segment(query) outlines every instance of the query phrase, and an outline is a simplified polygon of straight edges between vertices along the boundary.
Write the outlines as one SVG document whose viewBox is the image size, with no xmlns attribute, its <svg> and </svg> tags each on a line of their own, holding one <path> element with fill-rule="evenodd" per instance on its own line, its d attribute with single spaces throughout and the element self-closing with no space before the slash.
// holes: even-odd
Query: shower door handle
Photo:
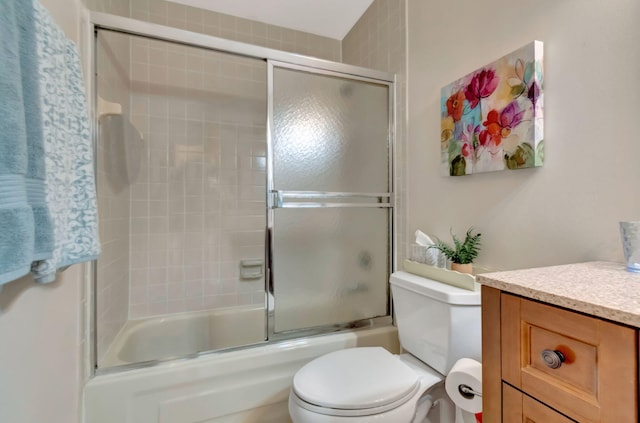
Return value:
<svg viewBox="0 0 640 423">
<path fill-rule="evenodd" d="M 285 191 L 278 190 L 274 190 L 273 192 L 272 190 L 273 198 L 273 203 L 272 201 L 273 207 L 271 208 L 280 208 L 284 207 L 283 205 L 284 201 L 283 192 Z"/>
<path fill-rule="evenodd" d="M 393 208 L 393 193 L 371 193 L 349 192 L 297 191 L 271 190 L 271 209 L 284 208 L 321 208 L 344 207 L 360 207 Z"/>
</svg>

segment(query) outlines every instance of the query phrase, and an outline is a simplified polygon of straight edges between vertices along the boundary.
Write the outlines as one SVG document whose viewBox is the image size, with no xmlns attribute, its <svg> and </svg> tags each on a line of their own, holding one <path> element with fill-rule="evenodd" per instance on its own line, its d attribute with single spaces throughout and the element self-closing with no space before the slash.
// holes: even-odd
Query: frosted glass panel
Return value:
<svg viewBox="0 0 640 423">
<path fill-rule="evenodd" d="M 387 315 L 389 262 L 388 244 L 389 209 L 367 208 L 321 208 L 317 209 L 279 209 L 275 211 L 273 264 L 275 305 L 275 332 L 356 321 L 362 319 Z"/>
<path fill-rule="evenodd" d="M 274 72 L 274 92 L 273 96 L 274 118 L 274 183 L 277 189 L 285 190 L 329 191 L 338 192 L 389 192 L 389 86 L 275 67 Z"/>
</svg>

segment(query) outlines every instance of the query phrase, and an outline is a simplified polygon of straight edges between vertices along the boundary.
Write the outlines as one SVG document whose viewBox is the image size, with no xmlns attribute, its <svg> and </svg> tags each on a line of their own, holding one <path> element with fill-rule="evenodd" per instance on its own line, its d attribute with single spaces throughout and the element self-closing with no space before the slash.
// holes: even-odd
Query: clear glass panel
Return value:
<svg viewBox="0 0 640 423">
<path fill-rule="evenodd" d="M 389 209 L 371 208 L 320 208 L 316 209 L 278 209 L 274 211 L 273 251 L 275 311 L 275 332 L 356 321 L 388 314 L 389 236 Z"/>
<path fill-rule="evenodd" d="M 297 190 L 343 192 L 389 192 L 389 87 L 385 85 L 305 72 L 291 69 L 275 67 L 273 100 L 274 118 L 274 188 L 281 190 Z"/>
<path fill-rule="evenodd" d="M 100 134 L 98 144 L 98 198 L 103 252 L 97 264 L 97 344 L 98 366 L 104 367 L 178 356 L 216 349 L 260 342 L 265 339 L 265 299 L 264 282 L 266 161 L 266 65 L 264 61 L 100 30 L 97 41 L 97 79 L 99 103 L 109 101 L 108 107 L 100 106 Z M 241 275 L 241 261 L 250 262 L 250 272 Z"/>
</svg>

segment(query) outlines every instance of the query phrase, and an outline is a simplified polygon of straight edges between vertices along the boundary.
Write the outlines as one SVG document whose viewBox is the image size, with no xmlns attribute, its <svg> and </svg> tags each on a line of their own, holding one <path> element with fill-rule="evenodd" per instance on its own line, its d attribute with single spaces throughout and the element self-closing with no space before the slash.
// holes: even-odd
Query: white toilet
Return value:
<svg viewBox="0 0 640 423">
<path fill-rule="evenodd" d="M 480 292 L 466 290 L 404 272 L 396 272 L 390 277 L 400 342 L 405 354 L 395 355 L 380 347 L 359 347 L 332 352 L 309 362 L 295 374 L 289 398 L 289 413 L 294 423 L 357 423 L 364 422 L 387 423 L 468 423 L 477 421 L 472 414 L 456 408 L 445 392 L 443 380 L 457 360 L 466 357 L 481 361 L 481 331 Z"/>
</svg>

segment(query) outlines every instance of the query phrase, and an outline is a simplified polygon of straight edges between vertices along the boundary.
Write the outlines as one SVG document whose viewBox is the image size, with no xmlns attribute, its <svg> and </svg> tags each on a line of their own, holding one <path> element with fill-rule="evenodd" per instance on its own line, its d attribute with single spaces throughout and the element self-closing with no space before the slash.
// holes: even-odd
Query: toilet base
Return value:
<svg viewBox="0 0 640 423">
<path fill-rule="evenodd" d="M 384 413 L 373 415 L 346 417 L 315 413 L 305 409 L 297 403 L 294 392 L 290 393 L 288 406 L 291 419 L 295 423 L 411 423 L 477 423 L 474 414 L 466 412 L 456 407 L 445 391 L 444 384 L 440 382 L 415 398 L 411 399 L 399 407 Z M 434 404 L 429 411 L 427 417 L 419 421 L 415 421 L 416 411 L 420 401 L 426 395 L 430 396 Z"/>
</svg>

